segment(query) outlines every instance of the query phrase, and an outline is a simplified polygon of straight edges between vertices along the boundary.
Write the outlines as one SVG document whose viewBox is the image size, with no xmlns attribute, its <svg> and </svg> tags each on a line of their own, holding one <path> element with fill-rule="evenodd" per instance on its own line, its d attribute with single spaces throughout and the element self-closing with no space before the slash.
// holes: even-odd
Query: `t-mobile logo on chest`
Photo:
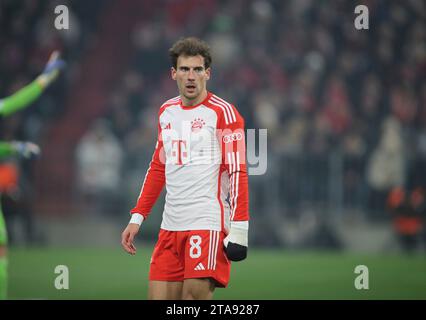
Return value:
<svg viewBox="0 0 426 320">
<path fill-rule="evenodd" d="M 171 164 L 180 165 L 184 165 L 190 162 L 200 163 L 200 157 L 207 156 L 207 151 L 211 149 L 213 133 L 213 131 L 209 130 L 205 120 L 200 117 L 194 117 L 193 120 L 175 121 L 164 121 L 161 126 L 163 130 L 161 135 L 166 153 L 167 162 Z"/>
<path fill-rule="evenodd" d="M 171 153 L 173 158 L 177 158 L 177 162 L 175 163 L 178 165 L 183 165 L 182 158 L 187 158 L 188 156 L 187 144 L 187 140 L 172 140 L 172 153 Z"/>
</svg>

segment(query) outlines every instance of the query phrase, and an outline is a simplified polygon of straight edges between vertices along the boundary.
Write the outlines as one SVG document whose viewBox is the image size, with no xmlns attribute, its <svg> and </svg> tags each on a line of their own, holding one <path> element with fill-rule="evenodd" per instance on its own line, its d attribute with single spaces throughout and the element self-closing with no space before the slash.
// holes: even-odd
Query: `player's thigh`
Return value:
<svg viewBox="0 0 426 320">
<path fill-rule="evenodd" d="M 214 281 L 210 278 L 192 278 L 190 279 L 185 279 L 183 283 L 182 295 L 182 299 L 187 300 L 212 300 L 213 296 L 215 285 Z"/>
<path fill-rule="evenodd" d="M 177 300 L 181 299 L 183 283 L 179 281 L 163 281 L 151 280 L 150 282 L 149 280 L 148 297 L 149 300 Z"/>
</svg>

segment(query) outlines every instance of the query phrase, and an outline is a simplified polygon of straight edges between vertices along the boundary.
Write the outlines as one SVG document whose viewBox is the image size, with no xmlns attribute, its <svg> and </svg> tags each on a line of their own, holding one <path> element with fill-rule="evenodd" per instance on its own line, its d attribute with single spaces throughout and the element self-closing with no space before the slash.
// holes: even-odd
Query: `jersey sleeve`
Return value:
<svg viewBox="0 0 426 320">
<path fill-rule="evenodd" d="M 145 177 L 136 205 L 130 212 L 132 214 L 137 213 L 142 215 L 146 219 L 150 213 L 155 203 L 162 191 L 165 184 L 165 158 L 162 138 L 161 137 L 161 128 L 158 123 L 158 134 L 156 146 L 148 169 L 146 173 Z"/>
<path fill-rule="evenodd" d="M 249 221 L 249 203 L 248 180 L 246 161 L 245 128 L 244 119 L 238 112 L 234 106 L 232 106 L 232 115 L 221 117 L 219 128 L 219 137 L 221 141 L 222 163 L 229 175 L 229 187 L 230 217 L 231 221 Z"/>
<path fill-rule="evenodd" d="M 37 81 L 34 81 L 22 88 L 10 96 L 0 100 L 0 116 L 8 116 L 26 107 L 31 105 L 35 100 L 39 98 L 43 91 L 42 87 L 40 85 Z"/>
</svg>

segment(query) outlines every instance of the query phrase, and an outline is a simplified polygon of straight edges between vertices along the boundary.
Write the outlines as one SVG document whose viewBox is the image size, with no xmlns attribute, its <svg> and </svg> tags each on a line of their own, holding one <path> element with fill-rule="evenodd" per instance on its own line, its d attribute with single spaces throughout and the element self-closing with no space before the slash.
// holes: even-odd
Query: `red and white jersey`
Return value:
<svg viewBox="0 0 426 320">
<path fill-rule="evenodd" d="M 244 120 L 233 105 L 209 92 L 206 99 L 196 106 L 183 106 L 180 97 L 170 99 L 161 106 L 158 116 L 158 141 L 135 207 L 130 212 L 142 214 L 146 219 L 165 184 L 166 187 L 166 198 L 161 228 L 172 231 L 197 230 L 228 230 L 230 221 L 249 221 L 248 200 L 248 182 L 246 162 Z"/>
</svg>

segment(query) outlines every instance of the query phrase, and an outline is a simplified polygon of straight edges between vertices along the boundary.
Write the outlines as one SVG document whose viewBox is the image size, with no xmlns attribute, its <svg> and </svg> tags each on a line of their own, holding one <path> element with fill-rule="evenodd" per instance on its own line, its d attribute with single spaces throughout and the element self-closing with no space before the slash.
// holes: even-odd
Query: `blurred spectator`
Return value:
<svg viewBox="0 0 426 320">
<path fill-rule="evenodd" d="M 418 187 L 411 190 L 407 190 L 401 187 L 395 187 L 390 191 L 387 201 L 387 209 L 392 216 L 394 229 L 403 250 L 410 253 L 421 248 L 422 242 L 422 232 L 424 228 L 426 209 L 425 189 Z"/>
<path fill-rule="evenodd" d="M 76 151 L 76 156 L 78 192 L 82 197 L 87 210 L 91 213 L 112 214 L 118 214 L 120 209 L 122 164 L 123 160 L 123 151 L 119 141 L 113 134 L 109 126 L 105 120 L 97 120 L 89 130 L 82 138 L 78 144 Z"/>
<path fill-rule="evenodd" d="M 371 210 L 378 212 L 384 212 L 386 197 L 391 189 L 404 184 L 406 175 L 406 159 L 400 121 L 393 116 L 386 118 L 383 124 L 381 137 L 377 147 L 373 152 L 369 159 L 367 166 L 367 180 L 371 189 L 370 198 Z"/>
</svg>

